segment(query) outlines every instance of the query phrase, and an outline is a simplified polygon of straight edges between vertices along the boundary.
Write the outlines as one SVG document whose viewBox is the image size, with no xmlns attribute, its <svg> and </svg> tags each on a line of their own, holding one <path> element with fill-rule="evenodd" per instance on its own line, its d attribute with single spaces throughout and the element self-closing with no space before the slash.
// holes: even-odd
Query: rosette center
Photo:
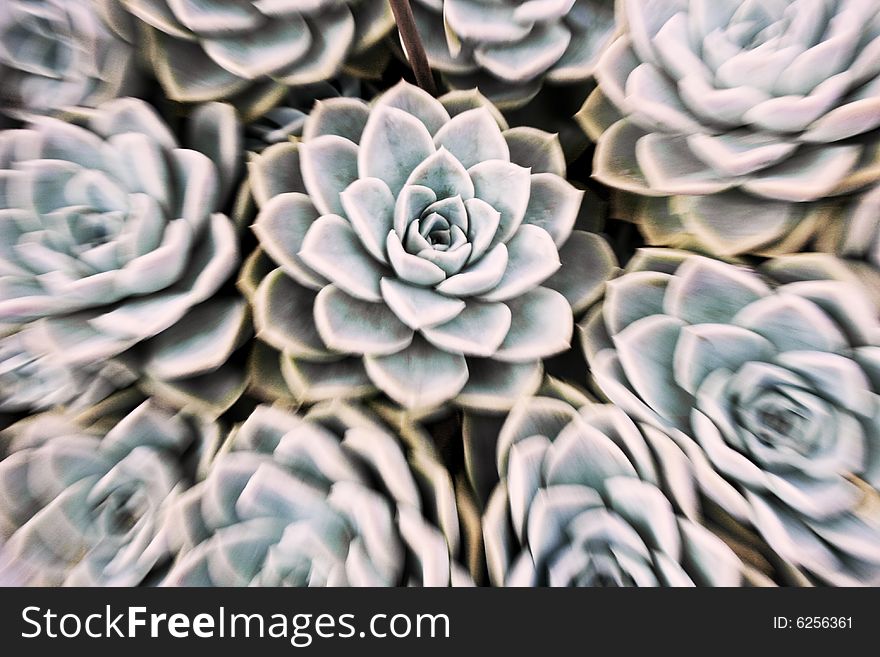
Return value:
<svg viewBox="0 0 880 657">
<path fill-rule="evenodd" d="M 438 266 L 448 275 L 454 274 L 462 269 L 471 254 L 472 248 L 467 232 L 469 223 L 466 207 L 460 195 L 456 195 L 428 204 L 411 220 L 406 230 L 404 245 L 406 252 L 427 260 Z"/>
</svg>

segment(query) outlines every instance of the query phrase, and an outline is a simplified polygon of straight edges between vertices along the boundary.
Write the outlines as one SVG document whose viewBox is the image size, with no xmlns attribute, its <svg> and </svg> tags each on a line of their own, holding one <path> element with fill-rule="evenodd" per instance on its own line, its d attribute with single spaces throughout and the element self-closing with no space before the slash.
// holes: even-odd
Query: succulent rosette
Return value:
<svg viewBox="0 0 880 657">
<path fill-rule="evenodd" d="M 76 106 L 97 106 L 103 102 L 132 92 L 137 80 L 132 47 L 115 28 L 124 26 L 112 5 L 100 0 L 9 0 L 0 7 L 0 109 L 17 115 L 38 114 L 55 114 Z"/>
<path fill-rule="evenodd" d="M 877 502 L 880 473 L 880 333 L 876 310 L 858 286 L 833 280 L 797 280 L 781 285 L 753 270 L 677 251 L 643 250 L 633 260 L 626 273 L 608 284 L 605 299 L 582 325 L 586 351 L 596 383 L 609 399 L 637 420 L 668 430 L 688 454 L 702 493 L 728 518 L 756 529 L 788 571 L 834 585 L 873 584 L 880 582 L 880 514 Z M 790 278 L 776 266 L 773 277 Z"/>
<path fill-rule="evenodd" d="M 84 409 L 104 399 L 114 392 L 133 384 L 137 379 L 137 375 L 123 364 L 113 360 L 79 368 L 61 365 L 45 354 L 35 353 L 29 346 L 25 330 L 0 337 L 0 412 L 18 412 L 39 411 L 62 406 L 74 410 Z"/>
<path fill-rule="evenodd" d="M 166 586 L 426 586 L 473 585 L 469 574 L 457 559 L 463 554 L 466 537 L 450 476 L 437 459 L 429 439 L 415 427 L 393 434 L 375 417 L 358 408 L 338 402 L 318 405 L 302 417 L 274 407 L 259 405 L 235 433 L 212 465 L 206 479 L 188 492 L 167 520 L 168 534 L 180 547 L 180 556 L 162 584 Z"/>
<path fill-rule="evenodd" d="M 689 474 L 686 457 L 673 441 L 655 427 L 633 422 L 623 411 L 611 405 L 589 404 L 578 410 L 560 399 L 537 397 L 519 401 L 503 424 L 497 440 L 497 466 L 500 480 L 487 505 L 483 522 L 488 568 L 492 583 L 497 586 L 737 586 L 744 583 L 744 565 L 721 539 L 695 521 L 699 517 L 694 484 Z"/>
<path fill-rule="evenodd" d="M 301 141 L 272 146 L 250 162 L 250 185 L 261 209 L 254 226 L 262 250 L 279 266 L 263 276 L 267 264 L 250 262 L 247 270 L 253 295 L 255 325 L 260 339 L 282 352 L 282 369 L 292 390 L 304 401 L 366 395 L 378 389 L 409 409 L 428 409 L 448 402 L 504 409 L 517 397 L 535 391 L 541 380 L 541 359 L 569 348 L 574 313 L 581 313 L 601 294 L 602 284 L 615 270 L 615 258 L 601 237 L 572 229 L 584 194 L 566 181 L 564 159 L 556 137 L 531 128 L 508 129 L 497 111 L 475 92 L 450 94 L 440 101 L 403 81 L 370 104 L 352 99 L 324 100 L 308 118 Z"/>
<path fill-rule="evenodd" d="M 594 176 L 610 186 L 646 197 L 693 197 L 673 200 L 668 212 L 644 212 L 638 216 L 659 245 L 675 245 L 676 228 L 684 228 L 704 249 L 723 255 L 766 250 L 797 250 L 805 240 L 801 237 L 789 243 L 789 232 L 809 233 L 811 216 L 805 207 L 783 207 L 787 204 L 821 200 L 861 190 L 880 178 L 880 8 L 875 2 L 749 1 L 628 0 L 620 4 L 624 29 L 602 54 L 596 68 L 597 87 L 578 115 L 584 128 L 598 143 L 594 163 Z"/>
<path fill-rule="evenodd" d="M 53 412 L 34 416 L 13 425 L 1 435 L 9 454 L 0 464 L 0 538 L 0 581 L 43 586 L 137 586 L 153 575 L 171 557 L 162 527 L 171 504 L 191 484 L 192 476 L 185 457 L 199 450 L 204 439 L 216 434 L 216 427 L 165 410 L 147 400 L 107 430 L 98 423 L 86 427 Z"/>
<path fill-rule="evenodd" d="M 386 0 L 201 0 L 121 0 L 124 6 L 138 19 L 145 32 L 150 60 L 166 94 L 175 101 L 202 102 L 210 100 L 229 100 L 236 103 L 249 116 L 258 116 L 282 99 L 287 87 L 319 82 L 335 76 L 350 58 L 367 54 L 383 40 L 393 26 L 393 16 Z"/>
<path fill-rule="evenodd" d="M 587 80 L 592 74 L 599 54 L 609 41 L 615 29 L 614 0 L 414 0 L 411 6 L 431 67 L 441 72 L 445 81 L 454 89 L 468 89 L 476 87 L 500 107 L 510 109 L 522 106 L 537 94 L 544 83 L 572 83 Z"/>
<path fill-rule="evenodd" d="M 196 388 L 222 406 L 238 390 L 237 373 L 223 367 L 247 331 L 247 306 L 242 298 L 216 294 L 238 265 L 238 247 L 231 221 L 215 211 L 229 186 L 239 157 L 237 124 L 231 106 L 208 104 L 192 115 L 189 128 L 194 141 L 205 144 L 218 166 L 204 153 L 182 147 L 153 109 L 139 99 L 115 99 L 83 114 L 84 127 L 40 116 L 27 128 L 0 132 L 0 324 L 26 326 L 26 348 L 36 355 L 49 355 L 56 366 L 87 367 L 122 354 L 151 381 L 164 382 L 165 388 L 211 373 L 210 381 L 202 378 Z"/>
<path fill-rule="evenodd" d="M 484 509 L 500 480 L 497 465 L 497 447 L 499 435 L 509 413 L 486 412 L 475 409 L 468 409 L 462 413 L 461 426 L 461 440 L 464 477 L 479 508 Z M 532 397 L 548 398 L 561 401 L 576 409 L 597 402 L 596 398 L 587 391 L 573 383 L 558 378 L 552 375 L 545 375 L 543 382 Z"/>
</svg>

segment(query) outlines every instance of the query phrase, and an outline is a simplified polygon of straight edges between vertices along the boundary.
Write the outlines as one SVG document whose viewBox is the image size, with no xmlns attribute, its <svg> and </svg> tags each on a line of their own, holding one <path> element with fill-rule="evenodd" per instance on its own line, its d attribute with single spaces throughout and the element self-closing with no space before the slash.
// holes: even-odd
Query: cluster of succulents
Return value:
<svg viewBox="0 0 880 657">
<path fill-rule="evenodd" d="M 0 584 L 48 586 L 880 586 L 880 6 L 872 0 L 649 0 L 10 0 L 0 7 Z M 576 98 L 564 133 L 548 132 Z"/>
</svg>

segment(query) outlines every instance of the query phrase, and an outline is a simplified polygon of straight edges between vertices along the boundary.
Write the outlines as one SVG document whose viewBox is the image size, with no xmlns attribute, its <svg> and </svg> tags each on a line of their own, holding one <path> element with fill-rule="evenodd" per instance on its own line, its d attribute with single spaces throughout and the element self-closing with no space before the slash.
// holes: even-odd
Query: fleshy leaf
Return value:
<svg viewBox="0 0 880 657">
<path fill-rule="evenodd" d="M 394 353 L 408 346 L 412 339 L 413 332 L 397 318 L 385 303 L 364 301 L 350 296 L 333 285 L 328 285 L 318 293 L 315 299 L 314 314 L 315 325 L 325 344 L 331 349 L 346 353 L 361 354 L 383 354 Z"/>
<path fill-rule="evenodd" d="M 512 314 L 512 323 L 505 339 L 494 358 L 504 361 L 521 362 L 532 361 L 564 351 L 569 348 L 573 330 L 573 320 L 571 310 L 567 300 L 559 292 L 543 287 L 539 287 L 506 302 Z"/>
<path fill-rule="evenodd" d="M 308 230 L 304 238 L 298 255 L 306 264 L 345 291 L 352 295 L 367 301 L 380 301 L 379 281 L 386 272 L 385 268 L 369 255 L 349 222 L 337 215 L 329 214 L 321 217 L 314 222 Z"/>
<path fill-rule="evenodd" d="M 363 133 L 358 151 L 358 170 L 361 178 L 374 177 L 384 181 L 388 186 L 393 196 L 397 195 L 415 168 L 435 152 L 434 143 L 425 125 L 415 117 L 402 110 L 386 106 L 377 106 L 372 111 Z"/>
<path fill-rule="evenodd" d="M 358 178 L 358 165 L 359 149 L 353 142 L 335 135 L 325 135 L 308 142 L 304 142 L 299 145 L 300 163 L 302 178 L 315 206 L 321 214 L 343 214 L 344 210 L 341 203 L 340 193 Z"/>
<path fill-rule="evenodd" d="M 433 407 L 452 399 L 464 386 L 468 379 L 468 369 L 464 357 L 459 354 L 453 354 L 437 349 L 421 338 L 416 337 L 410 346 L 399 352 L 386 356 L 366 356 L 364 362 L 368 376 L 384 392 L 397 402 L 410 409 L 420 409 Z"/>
<path fill-rule="evenodd" d="M 456 116 L 439 130 L 433 139 L 436 146 L 445 148 L 457 158 L 466 169 L 486 160 L 509 161 L 509 152 L 507 143 L 501 133 L 495 120 L 487 109 L 479 108 L 464 112 Z"/>
<path fill-rule="evenodd" d="M 482 296 L 489 301 L 501 301 L 518 296 L 539 285 L 553 274 L 561 265 L 556 247 L 550 235 L 540 227 L 528 224 L 521 226 L 515 235 L 507 242 L 508 262 L 503 276 L 495 288 Z"/>
<path fill-rule="evenodd" d="M 430 327 L 424 327 L 421 332 L 427 340 L 436 346 L 453 353 L 460 353 L 470 356 L 486 357 L 493 356 L 507 335 L 511 325 L 511 310 L 503 303 L 484 303 L 470 300 L 461 312 L 450 321 Z"/>
</svg>

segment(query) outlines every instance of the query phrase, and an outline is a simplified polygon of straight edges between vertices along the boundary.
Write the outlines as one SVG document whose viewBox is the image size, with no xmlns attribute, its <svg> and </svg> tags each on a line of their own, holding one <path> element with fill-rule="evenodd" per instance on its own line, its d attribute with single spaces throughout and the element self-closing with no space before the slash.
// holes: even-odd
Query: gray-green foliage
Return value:
<svg viewBox="0 0 880 657">
<path fill-rule="evenodd" d="M 875 0 L 411 0 L 415 26 L 386 0 L 0 0 L 0 584 L 127 586 L 460 586 L 613 586 L 880 585 L 880 4 Z"/>
<path fill-rule="evenodd" d="M 287 87 L 319 82 L 337 75 L 350 57 L 362 54 L 377 46 L 393 27 L 393 16 L 386 0 L 339 0 L 255 1 L 203 0 L 196 2 L 176 0 L 121 0 L 121 4 L 137 19 L 148 50 L 150 63 L 166 94 L 177 101 L 196 102 L 228 100 L 241 107 L 245 114 L 252 117 L 261 115 L 285 95 Z"/>
<path fill-rule="evenodd" d="M 53 586 L 138 586 L 172 557 L 165 532 L 166 517 L 173 502 L 191 485 L 194 474 L 185 455 L 199 453 L 204 441 L 216 440 L 216 427 L 168 411 L 147 400 L 107 430 L 99 422 L 90 427 L 57 413 L 38 414 L 8 428 L 0 436 L 9 454 L 0 464 L 0 540 L 0 580 L 5 584 Z"/>
<path fill-rule="evenodd" d="M 20 116 L 31 114 L 56 114 L 80 106 L 93 107 L 105 101 L 135 91 L 140 83 L 127 24 L 117 3 L 104 0 L 7 0 L 0 8 L 0 110 Z"/>
<path fill-rule="evenodd" d="M 218 371 L 246 333 L 247 310 L 242 300 L 215 295 L 239 263 L 237 239 L 229 219 L 217 211 L 229 188 L 240 154 L 237 122 L 230 107 L 218 104 L 202 106 L 190 119 L 190 140 L 215 158 L 216 165 L 205 153 L 183 147 L 149 104 L 131 97 L 109 101 L 94 109 L 79 109 L 79 125 L 53 118 L 35 117 L 25 128 L 0 132 L 0 324 L 27 328 L 26 346 L 35 357 L 49 356 L 52 367 L 88 369 L 116 356 L 170 393 L 181 388 L 170 382 L 183 382 L 208 373 L 216 373 L 204 386 L 205 405 L 225 408 L 241 389 L 240 377 L 227 370 Z"/>
<path fill-rule="evenodd" d="M 601 55 L 595 71 L 598 85 L 578 115 L 587 132 L 597 141 L 593 175 L 609 186 L 655 199 L 650 210 L 637 214 L 653 245 L 696 246 L 722 256 L 753 252 L 789 252 L 799 250 L 822 224 L 811 207 L 800 205 L 856 192 L 880 180 L 880 8 L 873 0 L 768 2 L 761 0 L 704 2 L 700 0 L 622 1 L 621 31 Z"/>
<path fill-rule="evenodd" d="M 445 82 L 453 89 L 470 89 L 475 87 L 505 110 L 520 107 L 536 96 L 544 84 L 584 84 L 592 76 L 597 58 L 615 31 L 614 0 L 413 0 L 412 5 L 416 23 L 423 40 L 428 59 L 432 67 L 441 73 Z"/>
<path fill-rule="evenodd" d="M 610 400 L 633 417 L 669 432 L 687 453 L 702 493 L 733 519 L 755 528 L 784 563 L 832 585 L 880 582 L 880 523 L 876 501 L 880 472 L 880 325 L 877 310 L 857 284 L 831 280 L 803 280 L 780 285 L 750 269 L 682 252 L 647 249 L 633 259 L 626 274 L 609 283 L 604 301 L 582 325 L 585 347 L 597 385 Z M 785 267 L 773 267 L 774 276 L 785 277 Z"/>
<path fill-rule="evenodd" d="M 269 406 L 259 406 L 232 436 L 225 450 L 217 457 L 205 481 L 192 488 L 177 504 L 168 521 L 169 538 L 181 552 L 163 584 L 167 586 L 443 586 L 472 584 L 469 574 L 458 561 L 464 550 L 456 499 L 449 474 L 438 462 L 434 449 L 417 427 L 403 432 L 412 439 L 408 446 L 366 411 L 341 403 L 326 403 L 301 417 Z"/>
<path fill-rule="evenodd" d="M 520 402 L 507 417 L 497 437 L 497 465 L 500 482 L 489 499 L 484 518 L 484 537 L 490 578 L 495 586 L 739 586 L 743 581 L 744 565 L 720 539 L 698 524 L 701 518 L 685 456 L 670 438 L 654 427 L 634 423 L 621 410 L 609 405 L 589 404 L 578 410 L 560 399 L 537 397 Z"/>
<path fill-rule="evenodd" d="M 495 108 L 476 92 L 449 94 L 439 101 L 403 81 L 371 103 L 345 98 L 323 100 L 307 119 L 301 140 L 275 145 L 250 161 L 251 188 L 261 209 L 254 226 L 262 250 L 279 266 L 251 284 L 258 337 L 282 352 L 282 370 L 294 394 L 305 401 L 364 395 L 378 389 L 409 409 L 427 410 L 452 400 L 459 404 L 504 409 L 518 396 L 535 391 L 541 380 L 541 359 L 568 349 L 575 314 L 583 311 L 598 297 L 603 282 L 614 272 L 616 260 L 602 237 L 573 229 L 583 194 L 565 180 L 565 161 L 555 136 L 530 128 L 509 129 Z"/>
</svg>

